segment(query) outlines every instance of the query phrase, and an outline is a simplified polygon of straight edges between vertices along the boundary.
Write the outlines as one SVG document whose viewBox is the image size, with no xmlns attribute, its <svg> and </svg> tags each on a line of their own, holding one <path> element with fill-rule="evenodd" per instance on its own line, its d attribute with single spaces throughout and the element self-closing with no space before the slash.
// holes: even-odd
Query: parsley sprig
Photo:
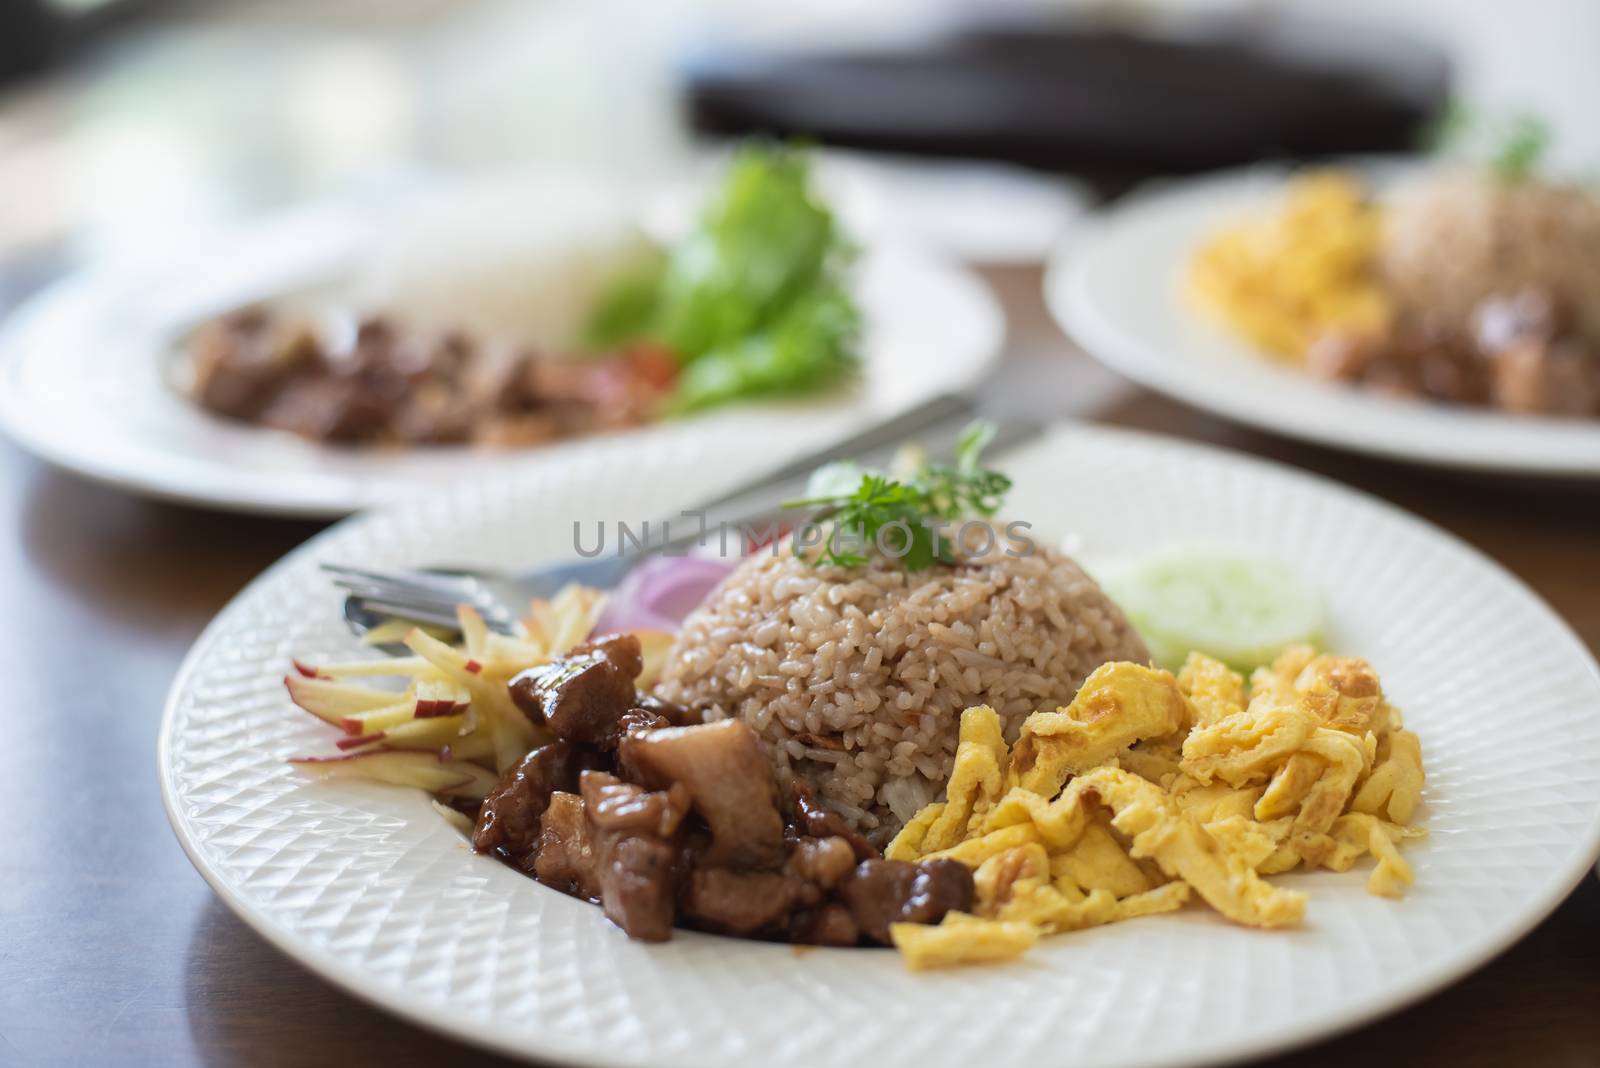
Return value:
<svg viewBox="0 0 1600 1068">
<path fill-rule="evenodd" d="M 1533 116 L 1517 116 L 1508 123 L 1497 151 L 1491 160 L 1491 166 L 1502 180 L 1510 182 L 1522 181 L 1534 175 L 1550 144 L 1551 136 L 1548 126 Z"/>
<path fill-rule="evenodd" d="M 981 453 L 993 439 L 997 429 L 988 422 L 974 422 L 956 439 L 954 464 L 922 464 L 903 481 L 844 460 L 818 469 L 808 484 L 808 497 L 785 502 L 783 507 L 817 509 L 813 519 L 819 523 L 831 521 L 833 530 L 810 560 L 816 566 L 860 567 L 868 564 L 868 554 L 881 535 L 897 551 L 899 563 L 909 571 L 925 570 L 937 563 L 954 563 L 951 543 L 936 530 L 939 523 L 976 517 L 991 518 L 999 509 L 1013 482 L 1006 474 L 980 467 Z M 892 534 L 884 529 L 897 524 Z"/>
<path fill-rule="evenodd" d="M 1474 110 L 1455 100 L 1425 139 L 1425 147 L 1481 164 L 1503 182 L 1516 183 L 1535 177 L 1552 143 L 1552 134 L 1548 125 L 1534 114 L 1519 113 L 1494 117 Z"/>
</svg>

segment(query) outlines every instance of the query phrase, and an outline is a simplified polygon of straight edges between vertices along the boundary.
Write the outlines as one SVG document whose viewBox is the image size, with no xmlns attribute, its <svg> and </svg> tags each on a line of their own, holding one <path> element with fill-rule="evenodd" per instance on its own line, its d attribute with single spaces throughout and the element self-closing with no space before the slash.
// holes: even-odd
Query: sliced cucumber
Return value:
<svg viewBox="0 0 1600 1068">
<path fill-rule="evenodd" d="M 1283 648 L 1300 643 L 1318 644 L 1325 611 L 1320 593 L 1289 568 L 1275 561 L 1209 549 L 1171 549 L 1105 568 L 1101 575 L 1101 584 L 1145 640 L 1158 665 L 1176 670 L 1190 651 L 1201 651 L 1243 672 L 1270 662 Z"/>
</svg>

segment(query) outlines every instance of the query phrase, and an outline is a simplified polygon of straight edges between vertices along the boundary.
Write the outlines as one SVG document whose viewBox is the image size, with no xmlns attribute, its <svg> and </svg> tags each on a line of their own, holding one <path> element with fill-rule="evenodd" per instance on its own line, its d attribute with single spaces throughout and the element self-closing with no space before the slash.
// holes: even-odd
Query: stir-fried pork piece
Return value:
<svg viewBox="0 0 1600 1068">
<path fill-rule="evenodd" d="M 644 707 L 635 706 L 626 711 L 617 721 L 612 732 L 602 739 L 599 747 L 607 752 L 616 750 L 624 738 L 630 735 L 667 728 L 671 726 L 670 721 L 659 713 Z M 629 775 L 630 780 L 634 777 Z"/>
<path fill-rule="evenodd" d="M 558 792 L 551 795 L 548 806 L 542 818 L 532 869 L 534 875 L 543 884 L 573 895 L 591 900 L 599 900 L 600 893 L 597 863 L 590 839 L 583 802 L 575 793 Z"/>
<path fill-rule="evenodd" d="M 796 828 L 805 835 L 821 839 L 836 837 L 845 839 L 854 851 L 856 860 L 864 860 L 879 856 L 879 851 L 840 816 L 819 804 L 808 787 L 800 779 L 791 777 L 786 785 L 791 804 L 791 818 Z"/>
<path fill-rule="evenodd" d="M 1417 316 L 1399 323 L 1390 336 L 1364 336 L 1334 330 L 1307 348 L 1306 369 L 1321 377 L 1361 382 L 1368 386 L 1405 395 L 1422 395 L 1461 404 L 1488 405 L 1519 413 L 1576 416 L 1600 413 L 1600 352 L 1578 332 L 1572 313 L 1548 291 L 1533 288 L 1486 297 L 1477 304 L 1468 330 Z"/>
<path fill-rule="evenodd" d="M 820 806 L 804 784 L 794 779 L 782 793 L 755 733 L 738 719 L 694 725 L 685 710 L 636 694 L 633 682 L 642 669 L 641 643 L 631 634 L 598 638 L 513 679 L 511 697 L 535 723 L 548 727 L 559 739 L 532 752 L 503 778 L 481 807 L 473 844 L 482 851 L 499 849 L 548 886 L 601 903 L 608 917 L 634 938 L 655 942 L 669 938 L 676 913 L 706 930 L 831 945 L 855 945 L 863 936 L 886 943 L 891 922 L 937 923 L 949 910 L 970 908 L 974 888 L 970 871 L 954 861 L 888 862 L 839 816 Z"/>
<path fill-rule="evenodd" d="M 665 838 L 674 834 L 691 806 L 687 790 L 675 785 L 663 791 L 651 791 L 605 772 L 590 770 L 580 776 L 580 789 L 591 824 L 602 832 L 636 833 Z"/>
<path fill-rule="evenodd" d="M 783 821 L 778 811 L 774 776 L 756 735 L 743 721 L 725 720 L 710 724 L 648 731 L 627 736 L 619 745 L 619 758 L 625 766 L 639 770 L 643 781 L 655 788 L 681 782 L 689 791 L 695 809 L 709 827 L 714 841 L 704 863 L 710 867 L 773 868 L 784 859 Z"/>
<path fill-rule="evenodd" d="M 1520 341 L 1495 351 L 1492 358 L 1493 391 L 1496 404 L 1510 412 L 1578 416 L 1600 411 L 1600 360 L 1579 343 L 1570 339 L 1560 339 L 1554 342 Z"/>
<path fill-rule="evenodd" d="M 692 870 L 681 904 L 686 916 L 712 929 L 735 935 L 749 935 L 765 930 L 778 930 L 797 906 L 815 904 L 821 900 L 821 891 L 809 882 L 781 872 L 698 867 Z"/>
<path fill-rule="evenodd" d="M 652 713 L 665 719 L 668 726 L 685 726 L 698 725 L 703 722 L 701 714 L 697 711 L 652 695 L 641 694 L 636 703 L 637 709 Z"/>
<path fill-rule="evenodd" d="M 855 946 L 860 938 L 860 928 L 849 908 L 838 902 L 830 901 L 815 910 L 801 912 L 796 914 L 791 925 L 790 936 L 792 941 L 803 944 L 833 946 Z"/>
<path fill-rule="evenodd" d="M 642 648 L 637 636 L 629 634 L 598 637 L 545 664 L 529 669 L 513 677 L 509 685 L 511 699 L 537 725 L 545 725 L 561 739 L 579 743 L 597 744 L 615 737 L 619 720 L 638 702 L 634 682 L 642 670 Z"/>
<path fill-rule="evenodd" d="M 588 653 L 598 653 L 610 659 L 630 680 L 636 678 L 643 671 L 642 645 L 638 636 L 632 633 L 612 633 L 593 637 L 573 647 L 566 655 L 573 656 Z M 630 706 L 635 702 L 637 695 L 630 692 L 629 701 Z"/>
<path fill-rule="evenodd" d="M 682 708 L 646 695 L 639 695 L 634 705 L 621 716 L 607 733 L 595 742 L 596 747 L 605 753 L 614 754 L 620 773 L 630 781 L 645 781 L 644 773 L 628 764 L 618 751 L 623 740 L 629 736 L 681 725 L 692 725 L 695 721 Z"/>
<path fill-rule="evenodd" d="M 682 707 L 641 694 L 636 705 L 628 710 L 617 722 L 611 732 L 596 744 L 599 749 L 614 756 L 618 771 L 626 780 L 634 782 L 649 782 L 652 778 L 646 770 L 634 765 L 623 749 L 622 742 L 629 736 L 679 726 L 699 726 L 698 719 Z"/>
<path fill-rule="evenodd" d="M 1550 293 L 1533 288 L 1487 299 L 1479 304 L 1474 317 L 1475 340 L 1490 369 L 1494 404 L 1514 412 L 1580 415 L 1600 412 L 1600 358 L 1573 334 L 1571 309 L 1563 308 Z"/>
<path fill-rule="evenodd" d="M 688 792 L 677 785 L 666 791 L 652 792 L 603 772 L 586 771 L 581 774 L 580 786 L 596 868 L 599 894 L 604 913 L 630 936 L 645 941 L 663 941 L 670 938 L 678 879 L 678 831 L 689 808 Z"/>
<path fill-rule="evenodd" d="M 912 863 L 874 858 L 862 861 L 840 887 L 840 895 L 864 934 L 880 942 L 889 942 L 889 925 L 898 922 L 938 924 L 948 911 L 968 911 L 975 895 L 972 871 L 955 860 L 941 859 Z"/>
<path fill-rule="evenodd" d="M 362 320 L 351 338 L 321 335 L 313 326 L 252 307 L 198 327 L 191 341 L 194 397 L 202 407 L 224 416 L 287 430 L 312 438 L 359 445 L 476 442 L 494 445 L 524 445 L 645 422 L 654 416 L 675 368 L 669 356 L 639 346 L 619 355 L 574 361 L 542 359 L 532 351 L 492 339 L 470 337 L 460 332 L 417 331 L 380 316 Z"/>
<path fill-rule="evenodd" d="M 249 420 L 257 418 L 283 384 L 309 364 L 319 360 L 315 339 L 304 329 L 280 337 L 264 314 L 257 309 L 246 309 L 200 327 L 193 341 L 194 395 L 204 407 L 230 417 Z"/>
<path fill-rule="evenodd" d="M 611 841 L 602 856 L 598 874 L 601 903 L 607 917 L 633 938 L 643 941 L 665 941 L 670 939 L 674 917 L 675 851 L 669 843 L 640 836 L 625 836 Z"/>
<path fill-rule="evenodd" d="M 579 775 L 585 764 L 582 754 L 568 742 L 556 741 L 532 750 L 519 763 L 508 770 L 481 805 L 472 838 L 474 848 L 482 853 L 504 848 L 513 861 L 526 870 L 531 867 L 541 830 L 541 821 L 555 791 L 572 791 L 577 788 Z"/>
<path fill-rule="evenodd" d="M 849 842 L 841 837 L 822 838 L 801 838 L 795 844 L 787 866 L 794 874 L 824 890 L 830 890 L 855 868 L 856 862 L 855 851 Z"/>
</svg>

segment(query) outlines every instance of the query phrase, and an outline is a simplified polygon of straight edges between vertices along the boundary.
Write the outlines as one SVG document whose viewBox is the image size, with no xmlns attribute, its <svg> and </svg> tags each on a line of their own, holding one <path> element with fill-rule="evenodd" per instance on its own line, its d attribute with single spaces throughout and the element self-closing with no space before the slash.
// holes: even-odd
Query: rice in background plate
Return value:
<svg viewBox="0 0 1600 1068">
<path fill-rule="evenodd" d="M 1396 190 L 1385 206 L 1384 236 L 1378 264 L 1385 283 L 1405 314 L 1470 337 L 1478 304 L 1489 298 L 1513 296 L 1531 288 L 1548 293 L 1571 315 L 1581 335 L 1591 344 L 1600 344 L 1600 197 L 1589 189 L 1529 179 L 1509 181 L 1483 171 L 1462 169 L 1421 175 Z"/>
<path fill-rule="evenodd" d="M 596 299 L 620 276 L 641 268 L 661 253 L 638 226 L 632 197 L 624 189 L 600 183 L 510 178 L 471 185 L 427 205 L 382 243 L 355 283 L 355 298 L 363 306 L 391 311 L 411 326 L 425 330 L 459 329 L 558 355 L 575 349 Z"/>
</svg>

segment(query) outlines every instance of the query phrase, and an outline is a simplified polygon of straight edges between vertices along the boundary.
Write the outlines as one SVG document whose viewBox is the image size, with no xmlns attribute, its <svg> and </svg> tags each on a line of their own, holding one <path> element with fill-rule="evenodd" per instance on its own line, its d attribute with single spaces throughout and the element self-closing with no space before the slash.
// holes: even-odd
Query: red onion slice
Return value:
<svg viewBox="0 0 1600 1068">
<path fill-rule="evenodd" d="M 647 629 L 676 631 L 684 618 L 733 570 L 733 562 L 715 558 L 655 556 L 635 567 L 610 595 L 603 613 L 595 628 L 596 632 L 621 632 Z"/>
</svg>

